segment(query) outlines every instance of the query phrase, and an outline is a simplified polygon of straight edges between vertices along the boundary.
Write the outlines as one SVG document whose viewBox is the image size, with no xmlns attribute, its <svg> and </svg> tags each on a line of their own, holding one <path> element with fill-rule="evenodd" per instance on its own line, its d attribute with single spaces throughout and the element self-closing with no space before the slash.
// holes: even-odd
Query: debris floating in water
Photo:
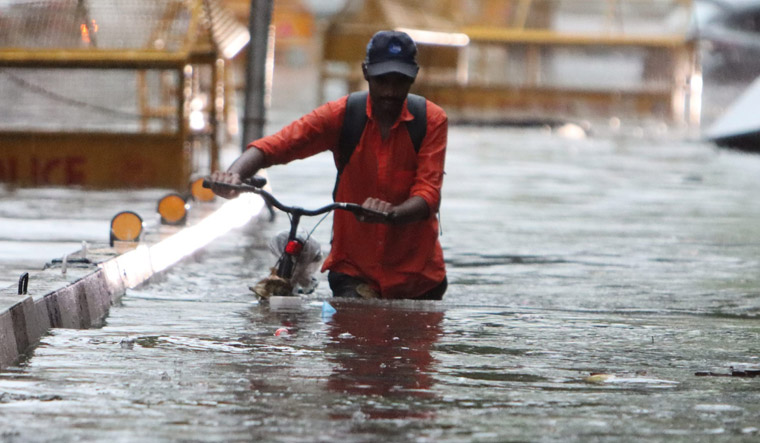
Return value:
<svg viewBox="0 0 760 443">
<path fill-rule="evenodd" d="M 584 379 L 586 382 L 593 383 L 602 383 L 611 379 L 615 377 L 613 374 L 601 373 L 593 373 Z"/>
<path fill-rule="evenodd" d="M 623 385 L 628 384 L 645 384 L 654 387 L 672 387 L 678 385 L 677 381 L 659 379 L 657 378 L 648 377 L 646 371 L 637 371 L 634 373 L 627 373 L 619 374 L 595 372 L 584 378 L 584 381 L 588 383 L 601 384 L 619 384 Z"/>
<path fill-rule="evenodd" d="M 328 319 L 330 318 L 337 312 L 335 308 L 326 301 L 324 301 L 322 307 L 322 312 L 321 314 L 323 319 Z"/>
</svg>

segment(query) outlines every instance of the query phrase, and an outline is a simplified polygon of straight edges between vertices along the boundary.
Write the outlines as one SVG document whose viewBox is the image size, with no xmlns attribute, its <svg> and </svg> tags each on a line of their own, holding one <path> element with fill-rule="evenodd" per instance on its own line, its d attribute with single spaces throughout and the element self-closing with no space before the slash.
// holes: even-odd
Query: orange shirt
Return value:
<svg viewBox="0 0 760 443">
<path fill-rule="evenodd" d="M 400 225 L 360 223 L 352 214 L 345 211 L 336 211 L 334 215 L 332 247 L 322 270 L 331 270 L 367 280 L 385 298 L 416 298 L 436 286 L 446 277 L 442 250 L 438 238 L 439 229 L 437 215 L 441 197 L 448 124 L 447 116 L 439 106 L 427 100 L 427 131 L 419 152 L 415 153 L 405 122 L 414 118 L 405 105 L 399 117 L 392 127 L 387 140 L 382 140 L 378 123 L 373 119 L 371 104 L 368 97 L 366 109 L 368 120 L 361 138 L 341 176 L 335 200 L 361 204 L 370 196 L 398 205 L 414 195 L 423 198 L 430 209 L 430 217 L 421 221 Z M 248 147 L 255 146 L 264 153 L 267 165 L 283 164 L 328 150 L 337 158 L 337 147 L 347 102 L 347 96 L 323 105 L 274 134 L 252 142 Z"/>
</svg>

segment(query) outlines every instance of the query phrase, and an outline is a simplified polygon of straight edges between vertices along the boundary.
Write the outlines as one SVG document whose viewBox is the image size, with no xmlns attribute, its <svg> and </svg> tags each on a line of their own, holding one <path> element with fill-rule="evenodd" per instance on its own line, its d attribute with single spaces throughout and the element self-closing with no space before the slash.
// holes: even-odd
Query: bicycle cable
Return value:
<svg viewBox="0 0 760 443">
<path fill-rule="evenodd" d="M 304 242 L 307 242 L 313 234 L 317 228 L 324 220 L 330 213 L 331 212 L 326 212 L 322 217 L 316 224 L 308 234 L 307 237 Z"/>
</svg>

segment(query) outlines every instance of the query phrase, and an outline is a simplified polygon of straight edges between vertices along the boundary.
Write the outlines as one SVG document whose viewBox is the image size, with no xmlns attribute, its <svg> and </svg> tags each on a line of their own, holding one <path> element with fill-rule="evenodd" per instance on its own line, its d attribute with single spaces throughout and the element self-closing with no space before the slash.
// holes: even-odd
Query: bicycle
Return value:
<svg viewBox="0 0 760 443">
<path fill-rule="evenodd" d="M 239 192 L 251 192 L 259 195 L 270 208 L 275 208 L 289 215 L 290 228 L 284 239 L 276 237 L 270 242 L 270 248 L 277 249 L 278 258 L 269 276 L 249 288 L 261 299 L 267 300 L 277 296 L 283 296 L 288 297 L 295 296 L 294 289 L 304 281 L 296 273 L 297 267 L 308 267 L 311 263 L 298 262 L 304 252 L 305 246 L 310 246 L 312 250 L 318 247 L 319 253 L 319 258 L 321 262 L 321 248 L 317 242 L 310 244 L 313 240 L 310 234 L 304 238 L 298 236 L 298 227 L 303 216 L 316 216 L 323 215 L 335 210 L 345 210 L 358 216 L 365 215 L 380 217 L 387 220 L 391 218 L 390 214 L 365 208 L 358 204 L 343 202 L 335 202 L 313 210 L 283 204 L 270 193 L 262 188 L 267 184 L 267 179 L 256 175 L 238 185 L 216 182 L 206 179 L 202 182 L 205 189 L 213 186 L 226 187 Z"/>
</svg>

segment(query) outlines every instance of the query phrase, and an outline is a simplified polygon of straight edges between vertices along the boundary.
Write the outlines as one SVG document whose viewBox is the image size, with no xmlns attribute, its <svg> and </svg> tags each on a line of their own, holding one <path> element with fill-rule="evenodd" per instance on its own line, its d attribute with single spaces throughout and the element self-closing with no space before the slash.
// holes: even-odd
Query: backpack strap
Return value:
<svg viewBox="0 0 760 443">
<path fill-rule="evenodd" d="M 423 140 L 426 134 L 427 125 L 426 114 L 426 99 L 421 96 L 413 94 L 408 94 L 407 99 L 407 108 L 414 117 L 414 119 L 406 123 L 416 154 L 419 153 Z"/>
<path fill-rule="evenodd" d="M 368 119 L 366 111 L 368 91 L 350 93 L 348 97 L 346 109 L 338 144 L 338 162 L 337 167 L 339 176 L 340 175 L 350 159 L 352 154 L 360 140 Z"/>
<path fill-rule="evenodd" d="M 337 176 L 333 192 L 333 199 L 335 199 L 341 174 L 348 163 L 356 147 L 360 141 L 368 119 L 366 111 L 368 91 L 361 91 L 349 94 L 347 101 L 346 109 L 338 144 Z M 414 119 L 406 123 L 407 128 L 416 153 L 420 150 L 427 129 L 426 110 L 426 98 L 413 94 L 407 94 L 407 107 Z"/>
</svg>

